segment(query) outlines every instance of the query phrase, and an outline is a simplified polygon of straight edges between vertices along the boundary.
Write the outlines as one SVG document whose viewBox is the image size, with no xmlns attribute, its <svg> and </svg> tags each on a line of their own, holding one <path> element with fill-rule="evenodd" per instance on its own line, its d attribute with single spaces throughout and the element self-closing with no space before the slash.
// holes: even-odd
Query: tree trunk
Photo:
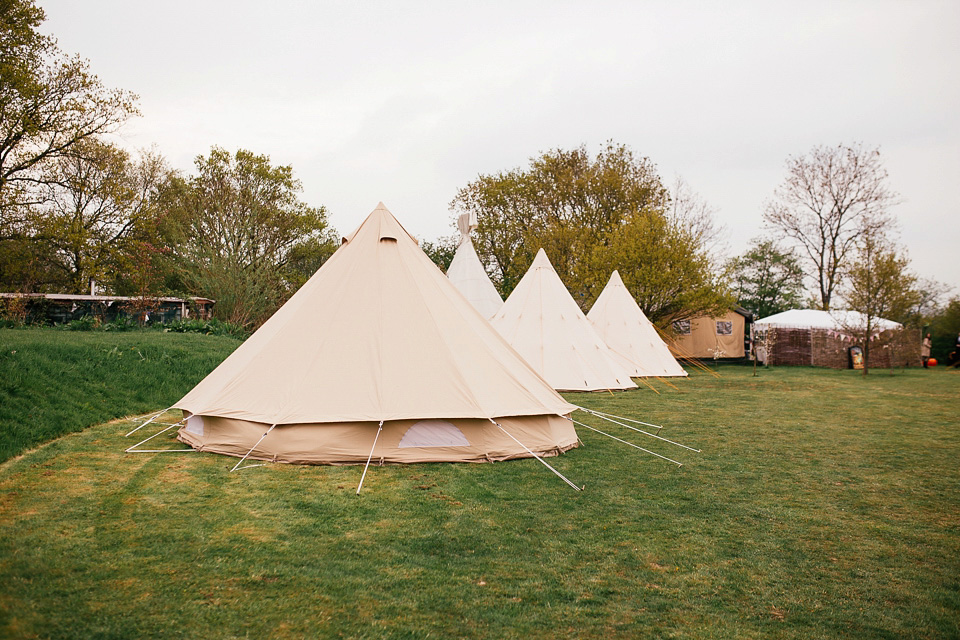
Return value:
<svg viewBox="0 0 960 640">
<path fill-rule="evenodd" d="M 866 319 L 866 332 L 864 338 L 864 361 L 863 374 L 864 376 L 868 375 L 869 365 L 869 354 L 872 331 L 872 319 L 868 312 Z"/>
</svg>

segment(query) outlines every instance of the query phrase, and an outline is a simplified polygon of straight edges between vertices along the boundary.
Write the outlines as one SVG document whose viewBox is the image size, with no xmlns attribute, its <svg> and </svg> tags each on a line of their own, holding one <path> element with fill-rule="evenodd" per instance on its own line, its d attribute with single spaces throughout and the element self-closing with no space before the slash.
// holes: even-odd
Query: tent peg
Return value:
<svg viewBox="0 0 960 640">
<path fill-rule="evenodd" d="M 586 485 L 578 486 L 571 481 L 544 460 L 538 455 L 508 432 L 497 422 L 491 418 L 487 419 L 523 448 L 556 475 L 566 482 L 571 487 L 578 491 L 583 491 Z"/>
<path fill-rule="evenodd" d="M 359 495 L 361 489 L 369 466 L 373 455 L 374 450 L 380 434 L 383 428 L 383 420 L 380 420 L 377 432 L 366 463 L 359 483 L 356 491 L 356 495 Z M 381 465 L 382 463 L 382 457 L 381 459 Z"/>
<path fill-rule="evenodd" d="M 142 424 L 126 434 L 125 437 L 128 437 L 140 429 L 144 427 L 152 422 L 157 418 L 174 407 L 169 407 L 165 409 L 152 415 Z"/>
<path fill-rule="evenodd" d="M 665 460 L 677 465 L 678 468 L 683 466 L 682 463 L 629 442 L 578 421 L 571 418 L 571 421 L 580 426 L 582 426 L 593 431 L 622 443 L 650 454 L 654 456 Z"/>
<path fill-rule="evenodd" d="M 272 424 L 269 428 L 260 438 L 255 444 L 241 459 L 230 471 L 231 472 L 236 471 L 244 461 L 254 450 L 262 441 L 278 424 Z M 241 468 L 250 468 L 258 466 L 265 466 L 262 464 L 255 464 L 253 465 L 249 465 Z"/>
</svg>

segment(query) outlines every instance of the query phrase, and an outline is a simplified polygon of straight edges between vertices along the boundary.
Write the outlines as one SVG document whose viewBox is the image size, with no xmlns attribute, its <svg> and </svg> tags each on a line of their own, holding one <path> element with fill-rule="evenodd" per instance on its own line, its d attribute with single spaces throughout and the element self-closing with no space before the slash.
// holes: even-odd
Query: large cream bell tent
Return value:
<svg viewBox="0 0 960 640">
<path fill-rule="evenodd" d="M 634 377 L 672 377 L 688 375 L 672 355 L 657 330 L 643 312 L 622 281 L 619 272 L 615 270 L 587 315 L 599 335 Z"/>
<path fill-rule="evenodd" d="M 187 418 L 177 438 L 198 450 L 289 463 L 362 463 L 371 458 L 379 462 L 486 461 L 558 454 L 578 445 L 578 436 L 568 416 L 574 409 L 517 354 L 455 288 L 381 203 L 315 275 L 277 312 L 218 367 L 175 405 Z"/>
<path fill-rule="evenodd" d="M 458 225 L 461 235 L 461 239 L 446 275 L 455 286 L 485 318 L 490 319 L 502 307 L 503 301 L 486 272 L 473 245 L 470 234 L 477 226 L 476 213 L 465 213 L 458 217 Z"/>
<path fill-rule="evenodd" d="M 609 348 L 599 336 L 568 291 L 541 247 L 530 267 L 491 322 L 500 333 L 555 389 L 569 391 L 619 390 L 637 388 L 626 367 L 614 358 Z"/>
</svg>

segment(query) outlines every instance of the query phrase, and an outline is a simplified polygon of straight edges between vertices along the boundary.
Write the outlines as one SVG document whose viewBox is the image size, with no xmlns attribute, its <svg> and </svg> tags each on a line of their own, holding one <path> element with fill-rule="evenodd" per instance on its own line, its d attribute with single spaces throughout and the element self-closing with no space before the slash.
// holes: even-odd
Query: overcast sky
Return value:
<svg viewBox="0 0 960 640">
<path fill-rule="evenodd" d="M 105 84 L 139 93 L 142 115 L 123 129 L 124 142 L 133 148 L 156 146 L 174 167 L 190 172 L 194 157 L 215 145 L 270 155 L 272 163 L 292 165 L 310 205 L 326 205 L 339 232 L 350 231 L 382 200 L 414 236 L 429 239 L 453 233 L 448 203 L 475 176 L 523 166 L 542 151 L 586 145 L 593 154 L 609 139 L 653 160 L 667 185 L 680 175 L 716 212 L 734 254 L 762 231 L 762 206 L 785 176 L 785 159 L 816 146 L 858 142 L 880 148 L 891 186 L 903 200 L 894 210 L 915 271 L 960 290 L 960 209 L 956 192 L 960 173 L 960 1 L 777 2 L 477 2 L 170 0 L 143 3 L 124 0 L 37 0 L 49 15 L 43 29 L 57 37 L 63 50 L 82 55 Z"/>
</svg>

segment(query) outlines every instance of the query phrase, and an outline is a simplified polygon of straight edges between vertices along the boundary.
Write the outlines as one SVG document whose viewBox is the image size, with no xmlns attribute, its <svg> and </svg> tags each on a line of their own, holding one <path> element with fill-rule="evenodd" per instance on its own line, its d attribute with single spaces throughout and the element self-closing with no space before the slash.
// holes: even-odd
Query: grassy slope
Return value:
<svg viewBox="0 0 960 640">
<path fill-rule="evenodd" d="M 119 333 L 91 332 L 71 332 L 47 329 L 0 330 L 0 462 L 43 442 L 106 420 L 163 408 L 181 397 L 239 344 L 238 340 L 190 334 L 166 334 L 154 331 Z"/>
<path fill-rule="evenodd" d="M 688 463 L 681 470 L 580 428 L 586 446 L 550 461 L 587 490 L 577 494 L 533 460 L 481 465 L 420 465 L 371 468 L 361 497 L 354 496 L 360 468 L 272 465 L 229 474 L 234 459 L 201 453 L 122 455 L 128 421 L 103 425 L 66 437 L 0 468 L 0 637 L 89 637 L 469 637 L 672 637 L 727 638 L 956 637 L 960 632 L 960 443 L 956 372 L 912 370 L 895 376 L 781 367 L 752 378 L 747 368 L 724 368 L 720 379 L 698 374 L 657 395 L 647 390 L 617 394 L 570 394 L 573 402 L 669 425 L 662 434 L 704 448 L 702 455 L 676 450 L 590 418 L 584 421 Z"/>
</svg>

